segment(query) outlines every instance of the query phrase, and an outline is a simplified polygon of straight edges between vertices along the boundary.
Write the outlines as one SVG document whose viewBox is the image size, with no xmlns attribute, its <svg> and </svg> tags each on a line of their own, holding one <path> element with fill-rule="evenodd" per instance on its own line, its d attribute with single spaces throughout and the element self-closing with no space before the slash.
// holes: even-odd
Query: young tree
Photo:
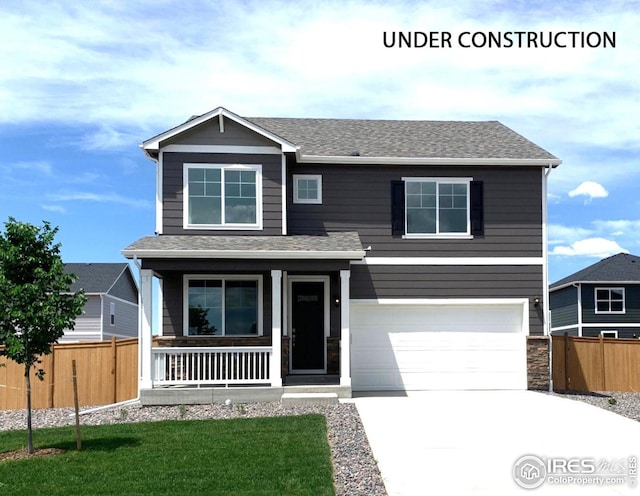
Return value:
<svg viewBox="0 0 640 496">
<path fill-rule="evenodd" d="M 5 347 L 0 354 L 24 366 L 27 402 L 27 436 L 28 452 L 33 453 L 31 417 L 31 390 L 30 371 L 40 363 L 39 356 L 51 353 L 51 347 L 64 333 L 64 329 L 73 329 L 76 317 L 81 313 L 86 300 L 83 291 L 71 293 L 70 286 L 76 280 L 75 276 L 63 273 L 64 265 L 60 256 L 60 244 L 53 244 L 58 229 L 45 222 L 41 228 L 27 223 L 18 222 L 11 216 L 6 224 L 4 233 L 0 233 L 0 344 Z M 38 369 L 35 374 L 43 381 L 44 370 Z"/>
</svg>

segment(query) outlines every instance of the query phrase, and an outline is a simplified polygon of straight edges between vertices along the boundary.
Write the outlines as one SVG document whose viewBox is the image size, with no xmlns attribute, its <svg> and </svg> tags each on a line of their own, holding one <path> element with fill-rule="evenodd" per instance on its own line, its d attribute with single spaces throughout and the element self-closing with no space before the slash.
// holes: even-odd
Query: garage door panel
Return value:
<svg viewBox="0 0 640 496">
<path fill-rule="evenodd" d="M 526 337 L 523 331 L 523 316 L 522 305 L 493 305 L 487 308 L 477 305 L 403 305 L 367 304 L 359 305 L 355 303 L 351 308 L 352 360 L 352 386 L 354 390 L 498 389 L 522 389 L 526 387 Z M 493 329 L 489 333 L 481 329 Z"/>
</svg>

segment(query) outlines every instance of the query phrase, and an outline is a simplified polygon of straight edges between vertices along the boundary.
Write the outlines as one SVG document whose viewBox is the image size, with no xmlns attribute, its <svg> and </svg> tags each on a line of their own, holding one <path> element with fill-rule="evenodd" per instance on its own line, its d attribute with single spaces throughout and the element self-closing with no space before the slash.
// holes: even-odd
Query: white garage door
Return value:
<svg viewBox="0 0 640 496">
<path fill-rule="evenodd" d="M 526 389 L 526 336 L 529 328 L 525 318 L 527 305 L 525 300 L 507 303 L 503 301 L 479 304 L 450 304 L 418 303 L 408 304 L 386 303 L 351 300 L 350 312 L 352 375 L 352 389 L 356 391 L 379 390 L 448 390 L 485 389 Z"/>
</svg>

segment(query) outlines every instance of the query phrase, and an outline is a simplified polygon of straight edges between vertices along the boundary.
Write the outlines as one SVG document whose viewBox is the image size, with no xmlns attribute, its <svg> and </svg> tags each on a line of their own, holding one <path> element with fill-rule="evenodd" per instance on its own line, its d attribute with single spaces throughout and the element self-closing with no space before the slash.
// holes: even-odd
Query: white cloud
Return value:
<svg viewBox="0 0 640 496">
<path fill-rule="evenodd" d="M 568 193 L 569 197 L 583 196 L 587 197 L 586 202 L 590 202 L 594 198 L 603 198 L 607 197 L 609 193 L 602 185 L 596 182 L 592 181 L 586 181 L 581 183 L 578 187 Z"/>
<path fill-rule="evenodd" d="M 152 208 L 153 204 L 150 201 L 124 197 L 118 194 L 114 193 L 100 194 L 88 192 L 72 192 L 68 193 L 54 194 L 48 196 L 53 201 L 92 201 L 102 203 L 111 203 L 120 204 L 132 207 L 141 208 Z"/>
<path fill-rule="evenodd" d="M 592 223 L 599 231 L 608 233 L 613 236 L 631 235 L 635 237 L 639 231 L 640 233 L 640 220 L 597 220 Z"/>
<path fill-rule="evenodd" d="M 61 214 L 67 213 L 67 209 L 62 206 L 58 205 L 50 205 L 44 204 L 40 206 L 44 209 L 44 210 L 57 213 L 63 213 Z"/>
<path fill-rule="evenodd" d="M 628 253 L 628 251 L 623 248 L 614 241 L 601 238 L 589 238 L 574 242 L 568 246 L 556 246 L 550 251 L 550 255 L 565 256 L 583 256 L 601 258 L 607 257 L 621 252 Z"/>
<path fill-rule="evenodd" d="M 549 245 L 567 244 L 584 238 L 592 235 L 593 231 L 584 227 L 572 226 L 567 226 L 556 224 L 549 224 L 547 233 Z"/>
<path fill-rule="evenodd" d="M 45 161 L 18 161 L 20 162 L 15 162 L 9 165 L 9 168 L 27 170 L 39 173 L 48 176 L 52 174 L 52 166 L 49 162 Z"/>
</svg>

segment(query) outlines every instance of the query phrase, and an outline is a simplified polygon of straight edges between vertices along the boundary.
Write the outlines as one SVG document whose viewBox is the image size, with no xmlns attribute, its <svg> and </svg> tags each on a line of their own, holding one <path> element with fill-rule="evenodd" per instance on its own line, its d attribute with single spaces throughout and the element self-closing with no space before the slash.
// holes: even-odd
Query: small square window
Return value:
<svg viewBox="0 0 640 496">
<path fill-rule="evenodd" d="M 322 175 L 293 175 L 294 203 L 318 204 L 322 203 Z"/>
<path fill-rule="evenodd" d="M 625 313 L 625 292 L 624 288 L 595 288 L 595 305 L 596 313 Z"/>
</svg>

